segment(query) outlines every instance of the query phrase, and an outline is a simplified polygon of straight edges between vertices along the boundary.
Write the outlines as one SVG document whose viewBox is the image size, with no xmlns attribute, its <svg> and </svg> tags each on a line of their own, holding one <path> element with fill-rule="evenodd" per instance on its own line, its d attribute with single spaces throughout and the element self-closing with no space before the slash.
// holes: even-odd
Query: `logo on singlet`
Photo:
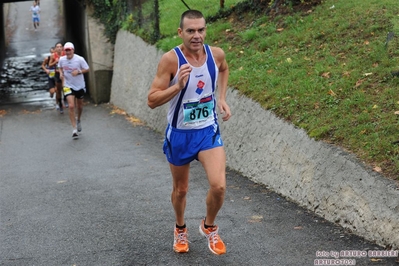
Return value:
<svg viewBox="0 0 399 266">
<path fill-rule="evenodd" d="M 200 95 L 202 94 L 205 83 L 203 81 L 199 81 L 197 85 L 196 93 Z"/>
</svg>

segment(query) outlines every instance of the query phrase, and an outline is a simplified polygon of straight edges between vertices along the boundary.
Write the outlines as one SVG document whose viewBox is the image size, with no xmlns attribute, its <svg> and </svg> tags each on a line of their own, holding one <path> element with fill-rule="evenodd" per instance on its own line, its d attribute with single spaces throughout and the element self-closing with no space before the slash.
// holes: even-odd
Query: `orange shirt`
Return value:
<svg viewBox="0 0 399 266">
<path fill-rule="evenodd" d="M 56 60 L 58 61 L 60 57 L 65 55 L 65 51 L 63 51 L 62 50 L 61 55 L 57 55 L 59 54 L 56 52 L 53 53 L 53 57 L 55 61 Z M 57 65 L 55 66 L 57 73 L 58 71 L 58 62 Z"/>
</svg>

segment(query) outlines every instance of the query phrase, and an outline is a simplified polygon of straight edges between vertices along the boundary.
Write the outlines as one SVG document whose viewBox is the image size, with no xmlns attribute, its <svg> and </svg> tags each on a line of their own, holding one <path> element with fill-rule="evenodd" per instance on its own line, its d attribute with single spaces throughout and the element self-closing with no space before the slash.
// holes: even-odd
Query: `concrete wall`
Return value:
<svg viewBox="0 0 399 266">
<path fill-rule="evenodd" d="M 90 92 L 91 97 L 95 103 L 100 103 L 109 102 L 110 98 L 110 91 L 113 73 L 113 46 L 104 35 L 104 26 L 96 19 L 92 17 L 93 10 L 89 7 L 87 7 L 87 13 L 86 32 L 87 40 L 86 40 L 88 52 L 88 62 L 90 62 L 90 73 L 88 76 Z"/>
<path fill-rule="evenodd" d="M 5 30 L 6 20 L 8 16 L 9 4 L 5 4 L 1 3 L 0 6 L 1 11 L 0 14 L 0 67 L 3 67 L 3 62 L 4 62 L 6 46 L 5 39 Z"/>
<path fill-rule="evenodd" d="M 230 89 L 226 98 L 234 115 L 228 122 L 221 122 L 221 130 L 227 154 L 227 165 L 254 181 L 268 186 L 275 191 L 331 221 L 350 229 L 355 233 L 381 245 L 399 249 L 399 193 L 394 182 L 386 179 L 376 173 L 366 169 L 357 159 L 336 147 L 310 139 L 305 132 L 279 119 L 272 113 L 262 109 L 260 105 Z M 111 103 L 123 109 L 128 113 L 146 122 L 148 126 L 163 133 L 166 125 L 166 105 L 152 111 L 147 105 L 147 93 L 156 71 L 157 65 L 163 53 L 140 39 L 140 38 L 125 31 L 119 31 L 115 45 L 114 66 L 111 94 Z"/>
</svg>

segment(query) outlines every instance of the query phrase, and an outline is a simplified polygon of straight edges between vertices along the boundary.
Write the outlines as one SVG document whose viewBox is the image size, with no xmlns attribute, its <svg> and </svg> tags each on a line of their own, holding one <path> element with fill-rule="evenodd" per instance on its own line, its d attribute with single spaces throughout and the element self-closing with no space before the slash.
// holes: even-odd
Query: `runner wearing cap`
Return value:
<svg viewBox="0 0 399 266">
<path fill-rule="evenodd" d="M 61 57 L 58 63 L 59 68 L 60 72 L 60 78 L 63 79 L 63 89 L 64 95 L 68 101 L 69 109 L 69 116 L 73 129 L 72 137 L 75 139 L 78 137 L 78 132 L 82 132 L 82 128 L 80 120 L 83 109 L 83 99 L 86 92 L 84 76 L 82 75 L 89 71 L 89 67 L 86 61 L 83 57 L 78 55 L 74 53 L 74 46 L 71 42 L 67 42 L 64 46 L 64 50 L 66 55 Z M 75 98 L 76 100 L 76 116 L 75 118 Z"/>
</svg>

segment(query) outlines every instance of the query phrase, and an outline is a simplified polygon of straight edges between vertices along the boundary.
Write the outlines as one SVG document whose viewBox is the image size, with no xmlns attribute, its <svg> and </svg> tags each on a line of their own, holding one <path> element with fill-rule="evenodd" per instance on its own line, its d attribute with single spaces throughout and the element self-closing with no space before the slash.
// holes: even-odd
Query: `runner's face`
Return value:
<svg viewBox="0 0 399 266">
<path fill-rule="evenodd" d="M 65 52 L 68 59 L 72 58 L 74 53 L 74 50 L 69 48 L 64 50 L 66 51 Z"/>
<path fill-rule="evenodd" d="M 63 49 L 63 45 L 59 44 L 57 44 L 55 48 L 56 52 L 61 53 Z"/>
<path fill-rule="evenodd" d="M 183 29 L 179 28 L 178 31 L 179 35 L 182 39 L 185 46 L 190 49 L 193 50 L 197 50 L 202 49 L 203 44 L 206 36 L 206 25 L 205 20 L 204 18 L 196 19 L 192 19 L 184 18 L 183 23 Z"/>
</svg>

